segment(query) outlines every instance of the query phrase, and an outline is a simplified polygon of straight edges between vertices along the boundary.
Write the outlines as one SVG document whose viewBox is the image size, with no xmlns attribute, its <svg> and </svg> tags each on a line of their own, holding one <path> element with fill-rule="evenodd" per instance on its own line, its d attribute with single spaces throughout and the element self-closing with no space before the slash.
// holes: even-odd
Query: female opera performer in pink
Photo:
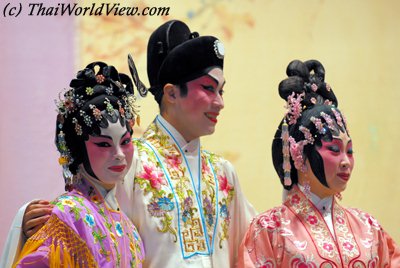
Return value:
<svg viewBox="0 0 400 268">
<path fill-rule="evenodd" d="M 28 239 L 14 267 L 141 267 L 144 257 L 144 248 L 140 237 L 134 225 L 120 209 L 115 197 L 116 183 L 123 179 L 132 163 L 133 147 L 131 140 L 132 129 L 136 115 L 134 104 L 133 85 L 129 77 L 120 73 L 113 67 L 101 62 L 94 62 L 78 73 L 76 78 L 71 81 L 70 88 L 57 103 L 58 110 L 55 142 L 60 155 L 59 161 L 62 166 L 67 192 L 56 199 L 50 218 L 38 232 Z"/>
<path fill-rule="evenodd" d="M 345 208 L 338 204 L 338 199 L 347 186 L 354 164 L 352 144 L 345 118 L 337 108 L 338 103 L 332 89 L 325 81 L 325 71 L 321 63 L 315 60 L 303 62 L 296 60 L 290 63 L 287 68 L 288 77 L 279 84 L 279 95 L 287 101 L 288 111 L 279 125 L 272 144 L 273 164 L 287 193 L 281 206 L 269 210 L 257 216 L 252 222 L 239 250 L 239 267 L 400 267 L 400 249 L 372 216 L 360 210 Z"/>
</svg>

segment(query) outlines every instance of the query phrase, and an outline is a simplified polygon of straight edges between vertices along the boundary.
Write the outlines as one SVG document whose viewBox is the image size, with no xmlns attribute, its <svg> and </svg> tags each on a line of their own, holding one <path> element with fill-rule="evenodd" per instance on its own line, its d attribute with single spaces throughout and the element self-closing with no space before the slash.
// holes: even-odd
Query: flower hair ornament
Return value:
<svg viewBox="0 0 400 268">
<path fill-rule="evenodd" d="M 58 98 L 55 102 L 57 107 L 56 144 L 58 150 L 60 154 L 59 163 L 63 169 L 63 175 L 65 182 L 66 190 L 70 190 L 73 185 L 77 183 L 78 179 L 77 171 L 82 159 L 78 161 L 77 158 L 82 158 L 81 154 L 82 146 L 78 144 L 80 140 L 86 140 L 88 136 L 101 126 L 102 122 L 110 118 L 118 116 L 128 124 L 131 128 L 135 125 L 135 121 L 139 121 L 138 110 L 135 104 L 136 98 L 134 95 L 133 85 L 130 79 L 127 75 L 120 73 L 113 67 L 101 62 L 95 62 L 90 64 L 83 70 L 79 71 L 76 78 L 71 81 L 70 85 L 70 89 L 60 93 Z M 95 68 L 99 70 L 95 74 Z"/>
<path fill-rule="evenodd" d="M 330 108 L 335 118 L 330 115 L 323 112 L 319 113 L 320 119 L 313 116 L 310 119 L 317 134 L 313 135 L 311 130 L 302 125 L 298 125 L 298 130 L 303 134 L 304 139 L 297 141 L 289 133 L 289 129 L 291 125 L 296 126 L 297 120 L 301 115 L 299 107 L 299 101 L 301 101 L 301 95 L 295 96 L 290 94 L 287 104 L 288 110 L 282 124 L 281 129 L 282 149 L 283 161 L 282 166 L 284 173 L 284 186 L 291 186 L 292 182 L 290 174 L 291 168 L 290 157 L 293 161 L 294 165 L 297 170 L 304 172 L 307 170 L 306 168 L 304 156 L 304 147 L 309 144 L 313 145 L 318 135 L 323 136 L 327 133 L 328 130 L 332 132 L 339 132 L 340 130 L 347 131 L 345 120 L 343 116 L 337 111 L 335 107 Z M 286 123 L 288 118 L 290 124 Z"/>
<path fill-rule="evenodd" d="M 302 110 L 302 105 L 301 103 L 305 95 L 304 92 L 300 94 L 296 94 L 294 91 L 290 96 L 287 97 L 287 105 L 284 107 L 288 109 L 286 115 L 286 117 L 290 120 L 288 121 L 289 125 L 296 124 L 297 120 L 301 115 L 303 108 Z"/>
<path fill-rule="evenodd" d="M 323 66 L 319 61 L 315 60 L 302 61 L 294 60 L 289 63 L 286 70 L 287 77 L 282 80 L 279 84 L 278 89 L 279 96 L 286 102 L 286 112 L 275 133 L 272 143 L 272 155 L 273 165 L 285 190 L 290 190 L 294 184 L 298 184 L 299 180 L 304 178 L 303 174 L 307 175 L 307 168 L 311 168 L 313 173 L 322 184 L 328 187 L 325 175 L 323 160 L 318 155 L 318 148 L 322 145 L 322 141 L 328 141 L 342 132 L 349 134 L 345 118 L 341 112 L 337 109 L 338 103 L 337 99 L 330 85 L 325 82 L 325 71 Z M 306 165 L 306 159 L 310 159 L 310 165 Z"/>
</svg>

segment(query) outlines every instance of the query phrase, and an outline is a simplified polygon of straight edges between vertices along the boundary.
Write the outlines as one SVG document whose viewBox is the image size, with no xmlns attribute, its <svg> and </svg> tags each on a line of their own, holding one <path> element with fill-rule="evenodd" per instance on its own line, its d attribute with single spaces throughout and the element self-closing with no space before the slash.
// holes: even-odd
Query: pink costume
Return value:
<svg viewBox="0 0 400 268">
<path fill-rule="evenodd" d="M 15 267 L 137 267 L 141 267 L 144 257 L 144 248 L 140 237 L 135 227 L 124 213 L 120 212 L 115 197 L 115 188 L 108 193 L 97 184 L 84 179 L 75 189 L 57 198 L 54 202 L 55 206 L 48 222 L 34 235 L 27 241 Z M 110 208 L 110 204 L 114 209 Z"/>
<path fill-rule="evenodd" d="M 282 205 L 259 215 L 253 220 L 239 250 L 239 267 L 369 267 L 400 267 L 400 249 L 391 238 L 381 227 L 373 217 L 357 209 L 349 209 L 341 207 L 332 197 L 331 208 L 332 232 L 325 220 L 324 216 L 299 188 L 295 185 Z"/>
</svg>

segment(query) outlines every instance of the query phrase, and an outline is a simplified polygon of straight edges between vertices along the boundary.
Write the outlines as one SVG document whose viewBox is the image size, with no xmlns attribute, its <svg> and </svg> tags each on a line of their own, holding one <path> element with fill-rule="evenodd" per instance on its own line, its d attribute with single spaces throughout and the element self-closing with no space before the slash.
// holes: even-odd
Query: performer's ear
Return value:
<svg viewBox="0 0 400 268">
<path fill-rule="evenodd" d="M 177 93 L 178 95 L 179 88 L 173 84 L 167 83 L 164 87 L 163 89 L 165 98 L 168 103 L 174 103 L 176 99 Z"/>
</svg>

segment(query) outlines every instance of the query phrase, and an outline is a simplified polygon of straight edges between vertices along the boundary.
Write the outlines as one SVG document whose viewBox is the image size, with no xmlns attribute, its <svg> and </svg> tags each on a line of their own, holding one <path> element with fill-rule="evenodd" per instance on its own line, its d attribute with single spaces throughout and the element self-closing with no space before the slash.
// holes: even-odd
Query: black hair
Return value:
<svg viewBox="0 0 400 268">
<path fill-rule="evenodd" d="M 300 126 L 307 128 L 310 132 L 311 136 L 314 140 L 313 144 L 308 143 L 304 146 L 303 153 L 303 157 L 304 161 L 308 159 L 312 170 L 314 174 L 322 184 L 328 187 L 325 176 L 323 160 L 317 150 L 322 145 L 321 140 L 327 141 L 331 141 L 333 136 L 339 135 L 339 131 L 348 133 L 346 124 L 341 113 L 337 108 L 338 102 L 332 89 L 325 81 L 325 70 L 322 64 L 316 60 L 311 60 L 304 62 L 298 60 L 294 60 L 288 65 L 286 73 L 289 77 L 280 82 L 279 87 L 279 94 L 286 102 L 290 97 L 302 95 L 300 106 L 302 110 L 301 115 L 297 118 L 289 112 L 281 121 L 275 134 L 272 144 L 272 154 L 273 164 L 282 184 L 286 190 L 290 190 L 293 184 L 298 184 L 297 168 L 295 168 L 293 159 L 290 157 L 291 170 L 290 175 L 292 181 L 292 185 L 288 186 L 284 185 L 283 156 L 282 149 L 282 125 L 284 121 L 290 122 L 288 126 L 289 135 L 297 142 L 307 139 L 304 134 L 300 129 Z M 323 131 L 319 130 L 313 121 L 316 119 L 321 121 L 323 127 Z M 327 117 L 332 119 L 331 126 L 326 120 Z"/>
<path fill-rule="evenodd" d="M 201 76 L 207 68 L 214 66 L 223 69 L 224 55 L 225 53 L 223 45 L 216 37 L 210 36 L 201 36 L 196 32 L 191 32 L 188 26 L 181 21 L 176 20 L 172 20 L 163 24 L 154 31 L 150 37 L 147 48 L 147 72 L 150 84 L 149 90 L 154 96 L 161 109 L 161 102 L 163 94 L 163 87 L 168 83 L 180 86 L 185 83 Z M 182 91 L 183 87 L 181 87 L 181 96 L 185 96 L 186 92 Z"/>
<path fill-rule="evenodd" d="M 100 135 L 101 129 L 108 127 L 109 122 L 114 123 L 118 121 L 124 127 L 132 134 L 132 127 L 134 123 L 134 118 L 136 113 L 133 105 L 134 99 L 133 83 L 128 76 L 117 71 L 114 67 L 102 62 L 95 62 L 88 65 L 85 69 L 78 72 L 77 77 L 70 82 L 70 89 L 64 93 L 64 98 L 59 101 L 57 105 L 59 114 L 57 116 L 55 141 L 57 148 L 62 156 L 67 156 L 69 162 L 68 167 L 69 171 L 75 175 L 79 165 L 83 163 L 87 172 L 91 175 L 95 177 L 90 167 L 86 150 L 85 141 L 89 140 L 89 135 Z M 97 66 L 100 69 L 95 73 Z"/>
</svg>

